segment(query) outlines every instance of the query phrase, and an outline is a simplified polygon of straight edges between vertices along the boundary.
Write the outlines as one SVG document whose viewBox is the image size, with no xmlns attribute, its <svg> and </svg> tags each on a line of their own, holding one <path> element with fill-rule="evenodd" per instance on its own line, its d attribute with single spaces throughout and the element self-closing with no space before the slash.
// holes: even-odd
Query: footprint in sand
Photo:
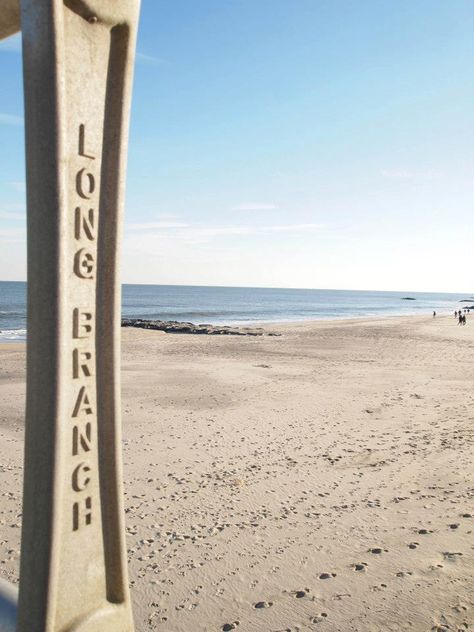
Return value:
<svg viewBox="0 0 474 632">
<path fill-rule="evenodd" d="M 455 561 L 457 556 L 460 556 L 464 555 L 460 552 L 444 552 L 442 553 L 444 558 L 451 561 Z"/>
<path fill-rule="evenodd" d="M 378 547 L 375 547 L 370 549 L 369 550 L 370 553 L 379 555 L 383 553 L 384 551 L 387 552 L 389 551 L 387 549 L 383 549 Z"/>
<path fill-rule="evenodd" d="M 222 632 L 230 632 L 233 630 L 235 630 L 240 623 L 240 621 L 235 621 L 232 623 L 227 623 L 222 626 Z"/>
<path fill-rule="evenodd" d="M 320 614 L 312 616 L 310 619 L 310 622 L 313 623 L 319 623 L 323 622 L 327 619 L 327 615 L 328 616 L 326 612 L 321 612 Z"/>
<path fill-rule="evenodd" d="M 356 563 L 352 565 L 353 570 L 357 572 L 365 572 L 368 565 L 367 563 L 363 562 L 359 563 Z"/>
<path fill-rule="evenodd" d="M 336 573 L 328 573 L 324 572 L 319 575 L 319 579 L 323 580 L 332 579 L 330 578 L 336 577 Z"/>
<path fill-rule="evenodd" d="M 260 601 L 254 604 L 254 608 L 258 609 L 267 608 L 271 607 L 273 604 L 273 602 Z"/>
</svg>

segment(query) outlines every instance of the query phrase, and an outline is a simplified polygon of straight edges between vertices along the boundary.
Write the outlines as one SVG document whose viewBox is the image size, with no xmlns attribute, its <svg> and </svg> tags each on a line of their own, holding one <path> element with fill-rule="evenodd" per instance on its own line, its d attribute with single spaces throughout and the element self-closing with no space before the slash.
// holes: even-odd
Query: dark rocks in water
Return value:
<svg viewBox="0 0 474 632">
<path fill-rule="evenodd" d="M 416 300 L 416 298 L 410 297 L 402 297 L 401 300 L 408 300 L 412 301 Z"/>
<path fill-rule="evenodd" d="M 189 322 L 131 319 L 122 319 L 122 327 L 131 327 L 163 331 L 169 333 L 215 335 L 252 336 L 261 336 L 265 335 L 274 336 L 281 336 L 281 334 L 274 332 L 266 332 L 261 328 L 218 326 L 207 324 L 202 324 L 196 325 Z"/>
<path fill-rule="evenodd" d="M 472 302 L 470 301 L 474 300 L 474 298 L 470 297 L 472 298 L 466 299 L 462 299 L 458 302 Z"/>
</svg>

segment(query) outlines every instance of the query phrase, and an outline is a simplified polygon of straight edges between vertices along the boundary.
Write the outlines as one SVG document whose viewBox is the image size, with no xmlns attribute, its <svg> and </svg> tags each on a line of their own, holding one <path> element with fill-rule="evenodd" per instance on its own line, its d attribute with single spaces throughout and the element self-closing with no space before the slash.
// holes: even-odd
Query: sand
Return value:
<svg viewBox="0 0 474 632">
<path fill-rule="evenodd" d="M 283 337 L 245 338 L 178 335 L 131 329 L 123 331 L 124 467 L 130 571 L 137 631 L 196 632 L 203 631 L 276 632 L 316 630 L 331 632 L 466 630 L 474 627 L 474 470 L 473 466 L 474 368 L 474 319 L 461 328 L 452 317 L 399 317 L 385 319 L 273 326 Z M 0 345 L 0 575 L 15 580 L 18 575 L 25 345 Z"/>
</svg>

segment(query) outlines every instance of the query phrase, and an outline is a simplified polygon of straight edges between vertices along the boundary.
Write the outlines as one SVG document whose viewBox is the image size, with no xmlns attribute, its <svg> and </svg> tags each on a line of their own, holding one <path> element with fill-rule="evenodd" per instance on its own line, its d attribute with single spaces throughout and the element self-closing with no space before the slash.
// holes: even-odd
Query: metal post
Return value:
<svg viewBox="0 0 474 632">
<path fill-rule="evenodd" d="M 133 632 L 133 623 L 128 586 L 122 500 L 120 396 L 120 284 L 118 274 L 132 72 L 140 0 L 21 0 L 25 102 L 27 182 L 28 282 L 27 396 L 22 539 L 17 632 Z M 0 16 L 0 36 L 14 32 L 15 2 L 3 0 L 9 11 Z"/>
</svg>

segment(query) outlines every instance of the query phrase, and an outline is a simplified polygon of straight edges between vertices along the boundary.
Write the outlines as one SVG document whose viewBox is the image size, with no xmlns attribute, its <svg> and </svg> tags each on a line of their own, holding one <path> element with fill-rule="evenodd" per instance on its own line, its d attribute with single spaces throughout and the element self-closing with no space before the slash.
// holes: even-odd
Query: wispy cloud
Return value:
<svg viewBox="0 0 474 632">
<path fill-rule="evenodd" d="M 21 126 L 23 125 L 23 118 L 19 116 L 13 115 L 8 114 L 0 112 L 0 124 L 4 125 Z"/>
<path fill-rule="evenodd" d="M 25 242 L 26 238 L 26 230 L 18 228 L 8 228 L 4 229 L 0 229 L 0 241 L 3 241 L 5 243 L 20 243 Z"/>
<path fill-rule="evenodd" d="M 309 232 L 319 231 L 323 228 L 323 224 L 311 223 L 303 223 L 299 224 L 278 225 L 265 227 L 264 231 L 273 232 L 302 232 L 311 231 Z"/>
<path fill-rule="evenodd" d="M 307 238 L 311 234 L 316 236 L 323 226 L 319 224 L 294 224 L 273 224 L 258 226 L 232 225 L 222 226 L 194 225 L 183 228 L 152 230 L 148 229 L 138 230 L 125 230 L 124 251 L 127 257 L 139 261 L 158 262 L 176 261 L 178 266 L 195 266 L 197 260 L 201 263 L 205 260 L 212 266 L 218 257 L 219 261 L 232 261 L 238 266 L 243 253 L 254 253 L 253 239 L 268 245 L 282 236 L 299 239 L 303 237 Z"/>
<path fill-rule="evenodd" d="M 167 62 L 165 59 L 137 51 L 136 54 L 136 61 L 143 64 L 148 65 L 157 66 L 161 65 L 165 65 Z"/>
<path fill-rule="evenodd" d="M 240 226 L 202 227 L 192 227 L 192 234 L 203 237 L 214 237 L 224 235 L 262 235 L 270 233 L 296 233 L 321 230 L 322 226 L 321 224 L 306 223 L 304 224 L 267 225 L 261 226 Z"/>
<path fill-rule="evenodd" d="M 22 49 L 21 39 L 21 35 L 22 34 L 18 33 L 1 41 L 0 42 L 0 52 L 7 52 L 20 53 Z"/>
<path fill-rule="evenodd" d="M 176 222 L 156 221 L 151 222 L 135 223 L 130 223 L 126 225 L 126 229 L 137 231 L 162 230 L 160 229 L 177 229 L 186 228 L 190 225 L 183 223 Z"/>
<path fill-rule="evenodd" d="M 436 172 L 428 170 L 424 171 L 411 171 L 403 169 L 381 169 L 380 174 L 385 178 L 401 180 L 431 180 L 436 178 L 438 174 Z"/>
<path fill-rule="evenodd" d="M 273 203 L 244 203 L 232 207 L 231 211 L 242 212 L 251 212 L 266 211 L 276 210 L 280 207 Z"/>
<path fill-rule="evenodd" d="M 26 216 L 24 212 L 4 211 L 0 210 L 0 219 L 11 220 L 18 220 L 22 221 L 25 220 Z"/>
<path fill-rule="evenodd" d="M 300 233 L 317 232 L 324 228 L 322 224 L 311 223 L 266 225 L 260 226 L 236 225 L 212 226 L 201 226 L 184 224 L 169 222 L 145 222 L 147 223 L 126 224 L 125 231 L 129 230 L 133 232 L 134 237 L 139 237 L 137 233 L 152 234 L 158 234 L 160 238 L 165 239 L 181 240 L 191 242 L 201 242 L 223 236 L 243 236 L 262 235 L 274 233 Z"/>
<path fill-rule="evenodd" d="M 23 192 L 22 193 L 26 191 L 26 182 L 24 181 L 11 181 L 6 184 L 8 184 L 14 189 L 19 192 Z"/>
</svg>

